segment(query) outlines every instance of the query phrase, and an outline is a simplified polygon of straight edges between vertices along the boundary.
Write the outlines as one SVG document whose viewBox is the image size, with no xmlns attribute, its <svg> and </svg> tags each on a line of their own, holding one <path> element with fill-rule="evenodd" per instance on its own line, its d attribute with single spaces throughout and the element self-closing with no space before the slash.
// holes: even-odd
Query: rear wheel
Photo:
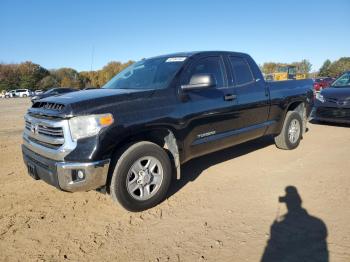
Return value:
<svg viewBox="0 0 350 262">
<path fill-rule="evenodd" d="M 302 135 L 303 126 L 302 119 L 299 113 L 294 111 L 290 111 L 288 112 L 287 112 L 281 133 L 279 135 L 275 137 L 275 143 L 278 148 L 288 150 L 294 149 L 299 145 Z"/>
<path fill-rule="evenodd" d="M 110 187 L 110 192 L 113 199 L 121 204 L 125 208 L 130 211 L 143 211 L 156 205 L 165 199 L 171 180 L 171 164 L 168 156 L 164 150 L 154 143 L 144 141 L 142 142 L 137 142 L 126 149 L 117 160 L 112 176 Z"/>
</svg>

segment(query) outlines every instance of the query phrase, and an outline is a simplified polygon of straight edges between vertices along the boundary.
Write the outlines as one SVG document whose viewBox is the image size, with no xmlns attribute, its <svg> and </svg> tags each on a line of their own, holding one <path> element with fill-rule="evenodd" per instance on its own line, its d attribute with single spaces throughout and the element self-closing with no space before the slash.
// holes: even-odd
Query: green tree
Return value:
<svg viewBox="0 0 350 262">
<path fill-rule="evenodd" d="M 17 88 L 19 85 L 20 79 L 18 71 L 18 66 L 15 64 L 0 64 L 0 90 L 8 90 Z"/>
<path fill-rule="evenodd" d="M 56 87 L 58 86 L 58 82 L 56 78 L 54 76 L 50 75 L 49 75 L 47 76 L 46 76 L 42 79 L 40 80 L 39 84 L 39 88 L 46 90 L 52 88 L 52 87 Z"/>
<path fill-rule="evenodd" d="M 105 66 L 100 70 L 96 71 L 84 71 L 79 73 L 82 82 L 85 87 L 100 87 L 102 86 L 118 73 L 128 66 L 134 63 L 133 61 L 129 61 L 125 63 L 118 62 L 116 61 L 111 61 Z"/>
<path fill-rule="evenodd" d="M 278 63 L 272 62 L 267 62 L 263 64 L 262 68 L 262 72 L 265 74 L 270 74 L 276 72 L 278 65 Z"/>
<path fill-rule="evenodd" d="M 53 70 L 51 71 L 51 75 L 54 76 L 55 79 L 57 79 L 58 85 L 62 87 L 69 87 L 82 88 L 83 86 L 83 82 L 79 75 L 79 73 L 75 70 L 71 68 L 59 68 L 61 69 Z"/>
<path fill-rule="evenodd" d="M 82 71 L 84 72 L 79 72 L 80 78 L 82 79 L 84 87 L 101 87 L 99 86 L 98 71 Z"/>
<path fill-rule="evenodd" d="M 312 67 L 312 64 L 308 61 L 310 60 L 304 59 L 299 62 L 293 62 L 292 65 L 296 66 L 297 73 L 306 74 L 307 76 L 310 72 Z"/>
<path fill-rule="evenodd" d="M 331 62 L 328 58 L 323 64 L 320 69 L 319 72 L 319 76 L 323 76 L 324 77 L 329 76 L 329 68 L 331 64 Z"/>
<path fill-rule="evenodd" d="M 103 86 L 106 83 L 114 76 L 128 66 L 134 62 L 130 61 L 126 62 L 128 63 L 122 63 L 114 61 L 110 62 L 99 71 L 99 78 L 98 82 L 99 86 Z"/>
<path fill-rule="evenodd" d="M 333 77 L 337 77 L 341 75 L 343 72 L 348 71 L 350 70 L 350 57 L 343 57 L 338 60 L 333 62 L 329 67 L 329 76 Z"/>
<path fill-rule="evenodd" d="M 30 89 L 34 89 L 39 86 L 38 85 L 38 84 L 41 79 L 49 74 L 48 70 L 47 70 L 39 65 L 33 63 L 29 61 L 28 61 L 18 65 L 18 70 L 20 82 L 19 80 L 19 87 L 24 88 Z"/>
</svg>

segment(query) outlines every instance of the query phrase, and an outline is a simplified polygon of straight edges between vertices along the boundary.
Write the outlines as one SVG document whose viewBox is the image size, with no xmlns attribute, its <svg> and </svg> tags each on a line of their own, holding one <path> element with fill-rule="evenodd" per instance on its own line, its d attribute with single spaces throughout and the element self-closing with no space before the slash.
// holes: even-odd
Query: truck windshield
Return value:
<svg viewBox="0 0 350 262">
<path fill-rule="evenodd" d="M 348 72 L 344 74 L 336 80 L 335 81 L 331 86 L 337 88 L 345 87 L 349 87 L 350 85 L 350 72 Z"/>
<path fill-rule="evenodd" d="M 185 61 L 186 57 L 163 57 L 161 58 L 155 58 L 143 60 L 139 61 L 128 67 L 119 73 L 103 86 L 102 88 L 113 89 L 159 89 L 166 88 L 167 84 L 169 83 Z"/>
</svg>

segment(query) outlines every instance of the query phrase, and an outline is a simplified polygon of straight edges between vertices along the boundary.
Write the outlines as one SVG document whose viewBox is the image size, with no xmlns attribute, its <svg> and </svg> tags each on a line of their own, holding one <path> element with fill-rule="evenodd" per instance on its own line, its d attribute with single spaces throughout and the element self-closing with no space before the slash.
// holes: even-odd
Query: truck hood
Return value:
<svg viewBox="0 0 350 262">
<path fill-rule="evenodd" d="M 330 98 L 340 100 L 350 100 L 350 85 L 349 87 L 345 87 L 337 88 L 333 87 L 327 88 L 322 90 L 321 94 L 326 98 Z"/>
<path fill-rule="evenodd" d="M 32 107 L 27 111 L 32 114 L 54 117 L 67 118 L 78 115 L 82 115 L 104 113 L 108 112 L 108 108 L 125 103 L 131 100 L 140 99 L 150 96 L 154 93 L 154 90 L 128 89 L 90 89 L 92 90 L 87 90 L 72 92 L 59 96 L 54 96 L 42 99 L 34 103 Z"/>
</svg>

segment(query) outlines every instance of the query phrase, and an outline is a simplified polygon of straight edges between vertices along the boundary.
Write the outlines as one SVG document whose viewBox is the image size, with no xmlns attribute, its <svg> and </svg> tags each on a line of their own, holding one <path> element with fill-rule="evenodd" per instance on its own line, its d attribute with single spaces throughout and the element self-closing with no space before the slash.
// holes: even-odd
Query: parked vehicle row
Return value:
<svg viewBox="0 0 350 262">
<path fill-rule="evenodd" d="M 14 90 L 6 91 L 2 91 L 1 96 L 1 98 L 9 98 L 20 97 L 22 98 L 29 97 L 43 93 L 43 91 L 42 90 L 38 90 L 32 91 L 28 89 L 16 89 Z"/>
<path fill-rule="evenodd" d="M 314 111 L 314 119 L 318 121 L 330 122 L 343 123 L 350 123 L 350 71 L 346 72 L 336 80 L 333 83 L 329 88 L 323 89 L 320 93 L 316 95 L 316 99 Z"/>
<path fill-rule="evenodd" d="M 313 87 L 316 92 L 319 92 L 326 88 L 331 86 L 331 85 L 335 79 L 330 77 L 326 77 L 324 78 L 316 78 L 314 81 Z"/>
<path fill-rule="evenodd" d="M 78 91 L 78 89 L 70 88 L 52 88 L 45 92 L 42 92 L 33 96 L 31 100 L 32 102 L 33 103 L 43 98 L 65 94 L 71 92 Z"/>
<path fill-rule="evenodd" d="M 18 97 L 23 98 L 28 97 L 32 97 L 31 99 L 33 103 L 39 99 L 51 96 L 55 96 L 67 93 L 69 92 L 78 91 L 78 89 L 70 88 L 64 88 L 58 87 L 60 88 L 53 88 L 46 91 L 40 90 L 31 91 L 27 89 L 19 89 L 7 91 L 3 91 L 0 96 L 2 98 L 13 98 Z"/>
</svg>

